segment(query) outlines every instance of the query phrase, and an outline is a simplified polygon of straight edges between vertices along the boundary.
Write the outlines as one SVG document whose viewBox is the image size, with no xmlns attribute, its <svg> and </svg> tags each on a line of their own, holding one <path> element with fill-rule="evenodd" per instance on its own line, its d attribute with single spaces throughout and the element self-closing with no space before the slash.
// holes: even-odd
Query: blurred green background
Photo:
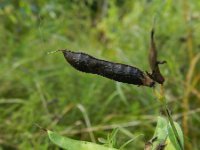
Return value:
<svg viewBox="0 0 200 150">
<path fill-rule="evenodd" d="M 149 71 L 148 59 L 149 35 L 154 16 L 156 20 L 156 40 L 160 60 L 166 60 L 167 64 L 161 66 L 161 70 L 166 79 L 165 92 L 168 103 L 175 120 L 179 122 L 183 129 L 184 133 L 186 146 L 196 150 L 200 149 L 199 141 L 200 137 L 200 65 L 199 59 L 200 47 L 200 0 L 186 0 L 114 0 L 22 0 L 6 0 L 0 2 L 0 127 L 0 149 L 33 149 L 37 150 L 48 149 L 58 149 L 35 124 L 39 125 L 75 139 L 91 141 L 99 143 L 98 139 L 106 139 L 113 129 L 119 127 L 116 147 L 119 147 L 128 140 L 134 138 L 136 139 L 125 147 L 129 150 L 143 149 L 145 144 L 153 135 L 157 116 L 161 114 L 161 108 L 153 93 L 152 89 L 145 87 L 139 87 L 116 82 L 98 76 L 78 72 L 67 63 L 61 53 L 47 54 L 47 52 L 65 48 L 75 51 L 81 51 L 99 58 L 135 66 Z"/>
</svg>

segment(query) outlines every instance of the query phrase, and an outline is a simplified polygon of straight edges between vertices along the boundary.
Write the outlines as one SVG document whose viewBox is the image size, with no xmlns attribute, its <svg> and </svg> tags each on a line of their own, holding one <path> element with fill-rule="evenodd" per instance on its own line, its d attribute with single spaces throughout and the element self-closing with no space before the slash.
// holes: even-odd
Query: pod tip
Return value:
<svg viewBox="0 0 200 150">
<path fill-rule="evenodd" d="M 66 50 L 57 50 L 53 51 L 47 52 L 48 55 L 51 54 L 61 51 L 62 51 L 62 52 Z"/>
</svg>

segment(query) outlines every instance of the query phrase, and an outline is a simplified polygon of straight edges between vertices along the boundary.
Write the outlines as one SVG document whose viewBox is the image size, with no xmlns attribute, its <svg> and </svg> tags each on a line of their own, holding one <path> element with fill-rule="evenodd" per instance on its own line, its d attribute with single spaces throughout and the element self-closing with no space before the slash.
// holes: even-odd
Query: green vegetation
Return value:
<svg viewBox="0 0 200 150">
<path fill-rule="evenodd" d="M 104 145 L 96 144 L 90 142 L 73 140 L 74 139 L 67 138 L 63 136 L 58 135 L 58 134 L 53 132 L 49 130 L 45 130 L 46 133 L 47 131 L 50 140 L 55 144 L 64 149 L 69 150 L 78 150 L 76 149 L 83 150 L 95 150 L 93 149 L 100 150 L 118 150 L 113 148 L 115 145 L 114 146 L 114 141 L 116 141 L 116 137 L 118 131 L 117 129 L 112 132 L 116 134 L 111 134 L 107 140 L 111 144 L 104 143 Z M 165 147 L 165 150 L 180 150 L 180 148 L 176 141 L 176 139 L 170 126 L 170 125 L 166 119 L 161 117 L 158 117 L 158 119 L 156 129 L 152 139 L 148 141 L 145 145 L 145 150 L 148 150 L 152 148 L 152 150 L 158 150 L 158 148 Z M 179 125 L 175 122 L 174 123 L 178 132 L 178 136 L 181 142 L 181 145 L 183 145 L 183 134 Z M 130 142 L 134 141 L 136 137 L 133 139 L 131 139 L 125 143 L 121 146 L 120 146 L 119 150 L 124 150 L 124 149 Z M 116 136 L 112 136 L 113 135 L 114 135 Z"/>
<path fill-rule="evenodd" d="M 183 130 L 185 147 L 196 150 L 200 149 L 199 141 L 200 135 L 200 119 L 199 115 L 200 111 L 200 41 L 200 0 L 175 0 L 159 0 L 131 0 L 127 1 L 119 0 L 85 0 L 81 1 L 75 0 L 41 0 L 33 1 L 15 0 L 0 1 L 0 123 L 0 149 L 31 149 L 42 150 L 59 148 L 50 142 L 46 134 L 40 131 L 36 124 L 67 137 L 80 140 L 96 142 L 103 141 L 112 133 L 113 129 L 118 128 L 115 144 L 116 149 L 131 139 L 135 139 L 124 147 L 129 150 L 143 149 L 146 142 L 151 139 L 156 127 L 156 119 L 161 113 L 161 104 L 156 100 L 151 88 L 134 86 L 116 82 L 97 76 L 78 72 L 68 64 L 60 53 L 47 55 L 47 52 L 65 48 L 90 54 L 96 57 L 139 67 L 143 70 L 150 71 L 148 63 L 149 35 L 152 26 L 153 18 L 156 18 L 156 30 L 155 37 L 159 53 L 159 60 L 166 60 L 167 64 L 161 66 L 161 70 L 166 79 L 166 83 L 164 84 L 166 100 L 174 118 L 181 126 Z"/>
</svg>

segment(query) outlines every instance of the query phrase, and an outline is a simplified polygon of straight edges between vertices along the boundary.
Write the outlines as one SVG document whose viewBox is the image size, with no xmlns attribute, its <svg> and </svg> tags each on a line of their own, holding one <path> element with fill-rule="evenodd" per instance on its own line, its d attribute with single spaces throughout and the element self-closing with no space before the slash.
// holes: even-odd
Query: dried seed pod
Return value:
<svg viewBox="0 0 200 150">
<path fill-rule="evenodd" d="M 151 34 L 151 40 L 150 44 L 151 44 L 149 55 L 149 63 L 152 71 L 151 75 L 150 73 L 147 73 L 151 79 L 152 78 L 155 81 L 159 83 L 159 84 L 163 84 L 165 80 L 161 73 L 159 68 L 159 64 L 163 64 L 167 62 L 165 61 L 163 61 L 161 62 L 157 60 L 157 54 L 156 45 L 154 41 L 154 29 L 152 29 Z"/>
<path fill-rule="evenodd" d="M 147 86 L 151 87 L 154 86 L 155 82 L 147 75 L 139 69 L 138 68 L 123 64 L 115 63 L 103 60 L 97 59 L 87 54 L 69 51 L 67 50 L 61 50 L 63 53 L 65 58 L 72 66 L 78 70 L 86 73 L 90 73 L 100 75 L 107 78 L 117 81 L 130 84 Z"/>
</svg>

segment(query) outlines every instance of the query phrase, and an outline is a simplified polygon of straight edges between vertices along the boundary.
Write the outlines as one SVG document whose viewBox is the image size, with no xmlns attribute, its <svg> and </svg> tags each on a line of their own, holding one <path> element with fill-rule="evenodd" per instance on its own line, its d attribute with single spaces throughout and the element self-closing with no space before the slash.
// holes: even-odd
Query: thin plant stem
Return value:
<svg viewBox="0 0 200 150">
<path fill-rule="evenodd" d="M 174 124 L 172 117 L 169 111 L 169 109 L 165 103 L 164 106 L 164 110 L 168 119 L 171 126 L 174 134 L 179 146 L 180 146 L 181 150 L 183 150 L 183 147 L 179 138 L 179 136 Z"/>
<path fill-rule="evenodd" d="M 185 24 L 186 30 L 187 31 L 185 31 L 187 35 L 186 42 L 186 48 L 188 52 L 189 60 L 190 65 L 192 61 L 194 56 L 193 47 L 194 47 L 193 38 L 193 30 L 191 22 L 191 18 L 190 9 L 189 0 L 183 0 L 182 2 L 183 20 Z M 186 84 L 185 91 L 185 95 L 183 99 L 183 111 L 184 109 L 183 116 L 183 128 L 184 134 L 187 138 L 188 136 L 189 131 L 188 122 L 188 118 L 187 114 L 189 111 L 189 97 L 191 92 L 189 87 L 190 83 L 190 81 L 188 78 L 186 81 L 187 86 Z M 187 149 L 191 149 L 191 144 L 188 142 L 186 142 L 185 147 Z M 190 69 L 189 68 L 188 75 L 190 71 Z M 187 75 L 186 78 L 188 77 Z"/>
</svg>

